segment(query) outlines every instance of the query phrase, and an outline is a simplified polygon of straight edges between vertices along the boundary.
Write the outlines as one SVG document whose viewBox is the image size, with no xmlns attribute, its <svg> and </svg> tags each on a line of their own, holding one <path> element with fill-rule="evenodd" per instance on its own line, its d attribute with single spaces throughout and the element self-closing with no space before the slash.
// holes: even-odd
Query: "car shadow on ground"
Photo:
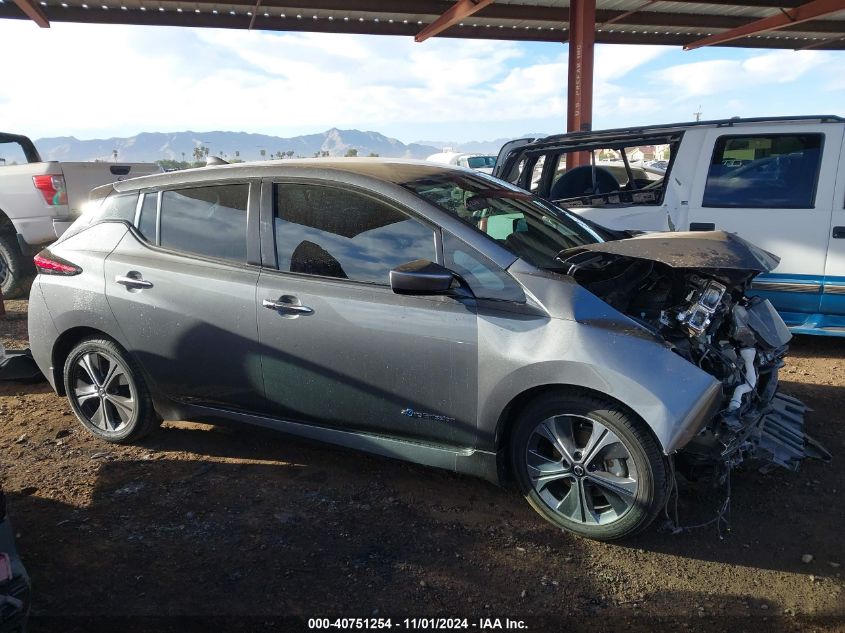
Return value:
<svg viewBox="0 0 845 633">
<path fill-rule="evenodd" d="M 90 505 L 78 507 L 12 492 L 11 503 L 34 588 L 33 631 L 227 631 L 302 630 L 308 617 L 441 616 L 533 618 L 533 630 L 596 630 L 591 616 L 603 616 L 604 625 L 631 630 L 654 631 L 656 626 L 701 625 L 703 612 L 679 613 L 671 589 L 650 595 L 653 613 L 645 617 L 638 610 L 642 595 L 620 593 L 614 599 L 608 581 L 597 579 L 591 544 L 539 524 L 517 497 L 481 482 L 375 458 L 362 458 L 331 449 L 327 452 L 297 440 L 289 447 L 298 459 L 274 464 L 169 459 L 108 461 L 101 466 Z M 744 597 L 691 593 L 683 598 L 705 607 L 718 603 L 724 611 L 707 623 L 722 631 L 726 622 L 749 622 Z M 680 536 L 678 550 L 695 549 L 701 544 Z M 796 629 L 773 620 L 766 627 L 773 631 Z M 229 440 L 225 434 L 208 433 L 210 443 Z M 771 604 L 759 598 L 749 608 Z M 300 623 L 289 621 L 281 616 L 301 616 Z M 462 499 L 460 507 L 450 505 L 456 496 Z"/>
<path fill-rule="evenodd" d="M 287 507 L 293 498 L 281 493 L 291 487 L 298 495 L 327 496 L 329 506 L 360 495 L 370 507 L 388 503 L 389 507 L 406 505 L 420 513 L 417 520 L 429 516 L 469 528 L 506 524 L 535 546 L 577 550 L 584 541 L 544 524 L 513 488 L 501 488 L 475 478 L 348 450 L 253 427 L 214 427 L 200 424 L 180 423 L 169 425 L 140 444 L 162 459 L 107 462 L 99 472 L 92 506 L 125 498 L 112 495 L 114 489 L 138 481 L 141 491 L 175 482 L 186 495 L 204 498 L 206 481 L 218 481 L 233 491 L 256 490 L 256 509 L 265 499 Z M 813 572 L 799 562 L 808 544 L 794 541 L 806 522 L 830 527 L 825 543 L 812 543 L 818 558 L 826 553 L 817 548 L 830 548 L 831 561 L 839 553 L 837 547 L 838 521 L 829 511 L 841 492 L 839 470 L 818 462 L 806 462 L 797 473 L 780 470 L 765 474 L 754 471 L 741 471 L 732 476 L 730 523 L 720 537 L 716 526 L 678 534 L 667 534 L 660 516 L 650 530 L 626 543 L 606 545 L 601 547 L 639 548 L 681 556 L 766 569 L 822 574 L 835 571 L 830 567 Z M 724 499 L 725 488 L 711 489 L 704 487 L 684 487 L 679 499 L 679 514 L 682 525 L 711 520 Z M 765 529 L 786 515 L 791 517 L 790 539 L 786 542 L 782 531 Z M 346 513 L 351 521 L 369 516 L 354 504 Z M 165 496 L 153 495 L 163 509 L 176 492 L 165 489 Z M 236 496 L 230 500 L 233 508 L 254 507 Z M 172 460 L 171 454 L 191 453 L 190 461 Z M 772 556 L 772 552 L 791 552 L 794 556 Z"/>
</svg>

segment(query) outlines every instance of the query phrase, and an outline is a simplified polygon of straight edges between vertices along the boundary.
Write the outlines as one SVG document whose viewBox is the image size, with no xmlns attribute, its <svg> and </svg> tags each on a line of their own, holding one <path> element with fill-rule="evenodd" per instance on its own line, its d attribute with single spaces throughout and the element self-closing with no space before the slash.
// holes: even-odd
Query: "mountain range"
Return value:
<svg viewBox="0 0 845 633">
<path fill-rule="evenodd" d="M 326 152 L 332 156 L 344 156 L 350 148 L 357 150 L 358 157 L 373 154 L 385 157 L 412 158 L 423 159 L 448 147 L 454 151 L 495 154 L 507 139 L 482 142 L 455 143 L 445 142 L 419 142 L 407 144 L 374 131 L 344 130 L 333 128 L 324 132 L 285 138 L 253 133 L 217 131 L 207 132 L 141 133 L 133 137 L 83 140 L 72 137 L 41 138 L 34 142 L 44 160 L 74 161 L 113 160 L 116 150 L 118 160 L 124 162 L 151 162 L 159 160 L 193 161 L 195 148 L 208 147 L 210 154 L 228 159 L 254 160 L 273 157 L 279 152 L 293 156 L 309 157 Z"/>
</svg>

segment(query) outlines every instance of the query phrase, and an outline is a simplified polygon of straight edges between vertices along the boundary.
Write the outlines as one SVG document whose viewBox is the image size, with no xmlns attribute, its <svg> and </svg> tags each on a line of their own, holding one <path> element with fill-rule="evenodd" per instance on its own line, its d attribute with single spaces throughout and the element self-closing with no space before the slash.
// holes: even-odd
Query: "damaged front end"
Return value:
<svg viewBox="0 0 845 633">
<path fill-rule="evenodd" d="M 718 379 L 722 385 L 722 406 L 719 412 L 676 456 L 676 467 L 690 479 L 713 476 L 719 481 L 730 469 L 743 464 L 766 470 L 779 466 L 795 470 L 804 458 L 830 459 L 828 452 L 804 432 L 804 404 L 778 392 L 778 372 L 792 335 L 767 299 L 745 296 L 755 275 L 774 269 L 779 259 L 732 234 L 722 232 L 694 233 L 650 234 L 623 240 L 592 244 L 563 251 L 557 258 L 578 283 L 667 342 L 673 351 Z"/>
</svg>

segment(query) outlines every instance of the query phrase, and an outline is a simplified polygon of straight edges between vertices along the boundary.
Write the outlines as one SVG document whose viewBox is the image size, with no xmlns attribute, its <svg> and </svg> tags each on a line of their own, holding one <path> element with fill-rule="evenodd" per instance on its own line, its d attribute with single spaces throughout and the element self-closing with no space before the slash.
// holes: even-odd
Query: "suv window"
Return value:
<svg viewBox="0 0 845 633">
<path fill-rule="evenodd" d="M 823 143 L 823 134 L 772 134 L 766 135 L 723 136 L 717 140 L 709 167 L 702 205 L 708 207 L 749 208 L 813 208 Z"/>
<path fill-rule="evenodd" d="M 274 229 L 279 270 L 320 276 L 387 285 L 390 270 L 402 264 L 419 259 L 436 260 L 435 234 L 432 229 L 383 202 L 362 193 L 328 186 L 305 184 L 276 184 L 275 189 L 275 206 Z"/>
<path fill-rule="evenodd" d="M 566 201 L 566 206 L 617 204 L 658 204 L 662 199 L 666 169 L 669 157 L 674 145 L 667 143 L 650 145 L 624 145 L 601 147 L 592 146 L 588 151 L 562 153 L 555 156 L 556 164 L 552 174 L 548 199 L 555 201 Z M 541 178 L 537 172 L 532 180 L 532 185 Z M 571 159 L 572 167 L 567 164 Z"/>
<path fill-rule="evenodd" d="M 162 191 L 159 226 L 159 243 L 162 247 L 237 262 L 246 262 L 247 209 L 249 186 L 245 184 L 227 184 Z"/>
</svg>

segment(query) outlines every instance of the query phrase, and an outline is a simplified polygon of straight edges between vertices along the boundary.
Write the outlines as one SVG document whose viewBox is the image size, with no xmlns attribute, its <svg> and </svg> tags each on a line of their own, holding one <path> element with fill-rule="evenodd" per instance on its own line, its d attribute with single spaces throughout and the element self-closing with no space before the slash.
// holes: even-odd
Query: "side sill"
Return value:
<svg viewBox="0 0 845 633">
<path fill-rule="evenodd" d="M 498 471 L 496 453 L 471 449 L 454 449 L 387 436 L 317 426 L 251 414 L 195 405 L 191 405 L 181 410 L 179 418 L 193 421 L 215 423 L 232 421 L 264 427 L 293 435 L 386 457 L 447 470 L 485 479 L 497 485 L 501 484 Z"/>
</svg>

